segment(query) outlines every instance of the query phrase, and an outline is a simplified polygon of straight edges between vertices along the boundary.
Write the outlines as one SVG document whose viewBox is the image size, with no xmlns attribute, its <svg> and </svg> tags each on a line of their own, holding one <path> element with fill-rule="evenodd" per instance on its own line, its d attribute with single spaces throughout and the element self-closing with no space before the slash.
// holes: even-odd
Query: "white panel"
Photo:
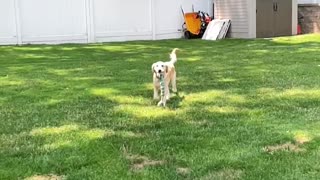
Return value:
<svg viewBox="0 0 320 180">
<path fill-rule="evenodd" d="M 248 38 L 256 38 L 256 6 L 257 8 L 256 4 L 256 0 L 252 1 L 251 0 L 247 0 L 248 17 Z"/>
<path fill-rule="evenodd" d="M 16 44 L 17 42 L 17 36 L 15 22 L 15 21 L 14 0 L 6 0 L 4 1 L 0 1 L 0 44 Z"/>
<path fill-rule="evenodd" d="M 87 32 L 86 27 L 86 17 L 85 0 L 20 0 L 20 16 L 22 35 L 22 40 L 24 43 L 28 42 L 37 41 L 41 42 L 52 41 L 73 41 L 86 40 L 86 36 Z"/>
<path fill-rule="evenodd" d="M 117 41 L 155 39 L 161 39 L 178 38 L 182 36 L 182 33 L 178 31 L 184 21 L 180 8 L 182 5 L 185 11 L 190 11 L 193 3 L 196 11 L 200 10 L 212 13 L 212 0 L 115 0 L 4 0 L 0 1 L 0 44 L 16 44 L 17 42 L 28 43 L 53 43 L 76 42 L 82 43 L 85 42 Z M 22 35 L 17 37 L 18 33 Z"/>
<path fill-rule="evenodd" d="M 137 39 L 141 39 L 141 37 L 145 36 L 143 39 L 151 39 L 152 30 L 151 19 L 151 0 L 95 0 L 93 1 L 94 11 L 93 15 L 94 17 L 94 26 L 96 38 L 100 38 L 114 40 L 118 37 L 120 41 L 121 40 L 134 40 L 136 35 Z"/>
<path fill-rule="evenodd" d="M 179 28 L 180 30 L 183 22 L 183 17 L 181 12 L 180 7 L 181 6 L 180 1 L 164 0 L 155 0 L 155 13 L 156 19 L 155 17 L 156 25 L 156 34 L 169 33 L 179 32 L 178 31 Z"/>
<path fill-rule="evenodd" d="M 230 24 L 230 20 L 220 20 L 214 19 L 216 20 L 211 21 L 208 26 L 202 38 L 204 40 L 215 40 L 224 38 L 226 33 L 228 29 Z"/>
<path fill-rule="evenodd" d="M 320 0 L 298 0 L 298 4 L 320 4 Z"/>
<path fill-rule="evenodd" d="M 297 0 L 292 0 L 292 35 L 297 35 L 297 31 L 298 19 L 298 7 Z"/>
</svg>

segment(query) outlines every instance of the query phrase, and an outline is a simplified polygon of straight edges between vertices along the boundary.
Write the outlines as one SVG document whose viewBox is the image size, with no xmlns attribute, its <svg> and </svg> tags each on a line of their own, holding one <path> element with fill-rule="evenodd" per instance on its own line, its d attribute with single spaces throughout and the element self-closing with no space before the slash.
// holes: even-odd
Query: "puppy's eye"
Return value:
<svg viewBox="0 0 320 180">
<path fill-rule="evenodd" d="M 164 65 L 161 65 L 161 67 L 164 67 Z"/>
</svg>

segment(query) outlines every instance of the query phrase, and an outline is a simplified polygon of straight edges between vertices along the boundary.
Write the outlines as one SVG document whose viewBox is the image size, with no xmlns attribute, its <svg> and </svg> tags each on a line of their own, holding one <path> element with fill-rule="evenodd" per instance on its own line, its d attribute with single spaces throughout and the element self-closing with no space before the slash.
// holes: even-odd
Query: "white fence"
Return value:
<svg viewBox="0 0 320 180">
<path fill-rule="evenodd" d="M 320 0 L 298 0 L 298 4 L 320 4 Z"/>
<path fill-rule="evenodd" d="M 0 0 L 0 44 L 16 44 L 39 43 L 57 43 L 76 42 L 80 43 L 95 42 L 117 41 L 162 39 L 177 38 L 181 37 L 182 33 L 178 31 L 183 23 L 183 18 L 180 7 L 182 6 L 185 11 L 192 11 L 192 4 L 196 10 L 200 10 L 208 12 L 212 15 L 212 0 Z"/>
</svg>

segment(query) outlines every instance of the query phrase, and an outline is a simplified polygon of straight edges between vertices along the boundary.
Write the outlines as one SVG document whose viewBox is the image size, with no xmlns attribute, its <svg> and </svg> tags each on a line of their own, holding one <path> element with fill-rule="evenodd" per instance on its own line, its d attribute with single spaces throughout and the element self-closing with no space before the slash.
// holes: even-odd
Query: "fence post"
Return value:
<svg viewBox="0 0 320 180">
<path fill-rule="evenodd" d="M 94 23 L 94 19 L 93 10 L 94 12 L 93 4 L 93 0 L 85 0 L 86 14 L 86 20 L 87 36 L 87 41 L 88 43 L 92 43 L 95 42 L 95 36 Z"/>
<path fill-rule="evenodd" d="M 22 43 L 22 36 L 21 27 L 20 12 L 19 0 L 14 0 L 14 8 L 15 18 L 16 34 L 17 40 L 17 44 L 21 45 Z"/>
<path fill-rule="evenodd" d="M 150 12 L 151 18 L 151 23 L 152 29 L 151 27 L 152 31 L 152 39 L 155 40 L 156 40 L 156 16 L 155 5 L 155 1 L 157 0 L 150 0 L 151 2 L 150 4 L 151 8 L 150 6 L 151 10 Z"/>
</svg>

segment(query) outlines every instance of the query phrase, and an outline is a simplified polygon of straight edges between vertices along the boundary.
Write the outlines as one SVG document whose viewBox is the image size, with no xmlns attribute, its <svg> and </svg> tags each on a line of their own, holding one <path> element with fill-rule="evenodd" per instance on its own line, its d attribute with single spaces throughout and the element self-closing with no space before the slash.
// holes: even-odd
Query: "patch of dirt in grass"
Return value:
<svg viewBox="0 0 320 180">
<path fill-rule="evenodd" d="M 271 154 L 275 152 L 282 151 L 300 152 L 304 152 L 306 150 L 304 149 L 299 147 L 299 145 L 291 143 L 292 142 L 287 142 L 287 143 L 275 145 L 265 147 L 264 150 L 269 153 Z"/>
<path fill-rule="evenodd" d="M 296 143 L 301 145 L 311 141 L 311 138 L 303 136 L 299 136 L 295 137 L 295 139 Z"/>
<path fill-rule="evenodd" d="M 201 178 L 199 179 L 202 180 L 213 180 L 211 179 L 220 180 L 236 180 L 241 178 L 241 175 L 244 173 L 240 170 L 230 169 L 223 169 L 218 171 L 212 172 Z"/>
<path fill-rule="evenodd" d="M 185 176 L 191 173 L 191 169 L 189 168 L 178 167 L 176 170 L 177 174 L 184 176 Z"/>
<path fill-rule="evenodd" d="M 50 175 L 37 175 L 30 177 L 24 179 L 26 180 L 62 180 L 67 179 L 63 176 L 60 176 L 52 174 L 48 174 Z"/>
<path fill-rule="evenodd" d="M 149 160 L 149 159 L 142 162 L 138 163 L 133 163 L 131 167 L 131 170 L 135 171 L 139 171 L 144 169 L 145 168 L 149 166 L 154 166 L 161 165 L 165 164 L 165 161 L 159 160 Z"/>
<path fill-rule="evenodd" d="M 204 127 L 202 126 L 209 127 L 213 126 L 213 123 L 209 121 L 205 120 L 201 121 L 188 121 L 187 124 L 196 125 L 194 126 L 199 126 Z"/>
<path fill-rule="evenodd" d="M 134 163 L 138 163 L 141 162 L 149 160 L 148 159 L 148 157 L 139 155 L 132 155 L 126 154 L 125 156 L 127 160 L 129 160 Z"/>
<path fill-rule="evenodd" d="M 142 170 L 147 167 L 154 166 L 162 165 L 166 163 L 165 161 L 161 160 L 154 160 L 147 158 L 149 157 L 139 155 L 129 154 L 126 148 L 123 148 L 123 153 L 126 159 L 130 161 L 131 163 L 131 170 L 134 171 L 138 171 Z"/>
</svg>

